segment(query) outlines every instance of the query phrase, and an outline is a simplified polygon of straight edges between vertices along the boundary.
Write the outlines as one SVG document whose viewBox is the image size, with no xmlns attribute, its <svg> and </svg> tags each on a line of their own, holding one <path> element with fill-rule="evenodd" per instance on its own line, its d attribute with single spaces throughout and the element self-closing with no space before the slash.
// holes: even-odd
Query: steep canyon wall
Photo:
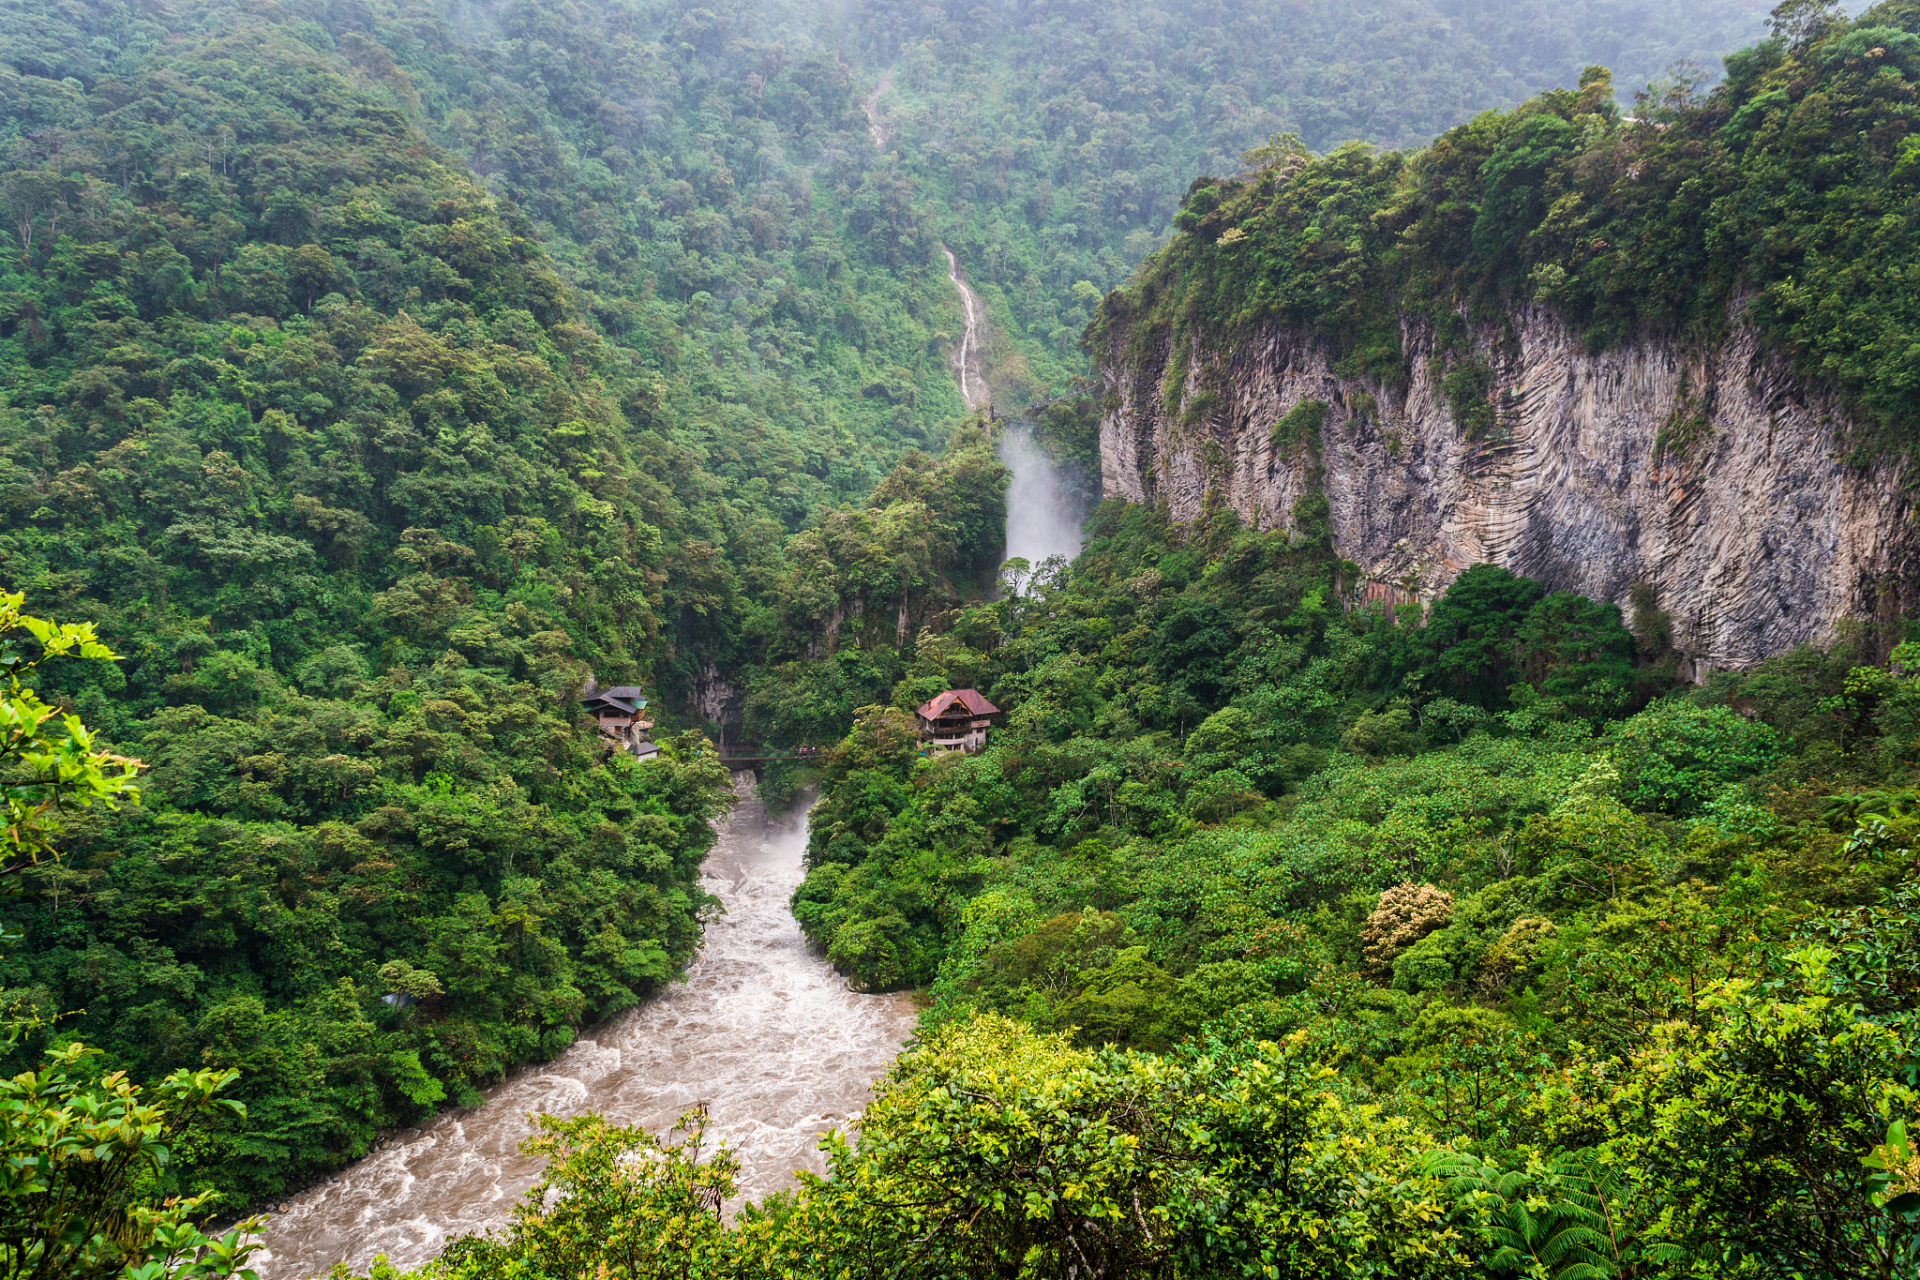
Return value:
<svg viewBox="0 0 1920 1280">
<path fill-rule="evenodd" d="M 1838 456 L 1844 417 L 1834 398 L 1808 390 L 1742 326 L 1713 347 L 1647 339 L 1593 353 L 1553 314 L 1532 308 L 1471 336 L 1489 377 L 1485 421 L 1461 427 L 1443 382 L 1462 356 L 1436 357 L 1436 338 L 1423 320 L 1404 322 L 1407 377 L 1403 384 L 1336 375 L 1328 349 L 1277 323 L 1216 349 L 1197 341 L 1182 362 L 1165 345 L 1141 362 L 1135 336 L 1121 331 L 1098 359 L 1107 397 L 1100 435 L 1104 494 L 1139 501 L 1165 500 L 1177 520 L 1200 515 L 1211 487 L 1251 526 L 1285 528 L 1302 493 L 1325 491 L 1336 550 L 1363 568 L 1362 598 L 1432 600 L 1467 566 L 1488 560 L 1557 588 L 1619 603 L 1630 618 L 1635 584 L 1645 584 L 1673 622 L 1674 642 L 1695 679 L 1714 668 L 1739 668 L 1800 643 L 1828 638 L 1843 618 L 1865 618 L 1914 605 L 1915 538 L 1901 459 L 1855 467 Z M 1299 414 L 1277 440 L 1274 426 L 1305 401 L 1325 403 L 1317 445 L 1298 440 Z M 1176 407 L 1163 384 L 1169 368 L 1185 371 Z"/>
</svg>

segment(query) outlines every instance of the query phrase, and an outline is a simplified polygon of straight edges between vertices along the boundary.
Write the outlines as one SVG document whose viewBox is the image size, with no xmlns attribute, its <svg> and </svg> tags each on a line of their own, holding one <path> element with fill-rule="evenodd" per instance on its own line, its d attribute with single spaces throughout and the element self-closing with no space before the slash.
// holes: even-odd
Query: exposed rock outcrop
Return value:
<svg viewBox="0 0 1920 1280">
<path fill-rule="evenodd" d="M 689 701 L 693 709 L 706 720 L 722 725 L 724 729 L 730 725 L 739 691 L 732 681 L 723 676 L 716 663 L 710 658 L 702 669 L 689 680 Z"/>
<path fill-rule="evenodd" d="M 1456 357 L 1435 358 L 1435 339 L 1423 321 L 1407 321 L 1402 339 L 1410 375 L 1404 387 L 1336 375 L 1327 349 L 1286 326 L 1272 323 L 1224 351 L 1192 347 L 1178 410 L 1169 413 L 1162 383 L 1168 363 L 1131 364 L 1124 330 L 1100 361 L 1108 398 L 1100 435 L 1104 493 L 1141 502 L 1164 498 L 1178 520 L 1199 515 L 1211 486 L 1251 525 L 1286 527 L 1298 496 L 1321 487 L 1329 501 L 1335 548 L 1368 574 L 1363 595 L 1433 599 L 1467 566 L 1488 560 L 1549 584 L 1618 603 L 1629 613 L 1635 584 L 1650 586 L 1696 679 L 1710 668 L 1738 668 L 1802 642 L 1827 638 L 1842 618 L 1875 616 L 1912 603 L 1916 541 L 1900 458 L 1854 467 L 1838 456 L 1843 414 L 1832 396 L 1810 392 L 1743 326 L 1712 348 L 1645 339 L 1594 354 L 1553 314 L 1532 308 L 1471 337 L 1490 378 L 1486 420 L 1462 429 L 1443 383 Z M 1325 402 L 1318 448 L 1275 437 L 1274 426 L 1305 401 Z"/>
</svg>

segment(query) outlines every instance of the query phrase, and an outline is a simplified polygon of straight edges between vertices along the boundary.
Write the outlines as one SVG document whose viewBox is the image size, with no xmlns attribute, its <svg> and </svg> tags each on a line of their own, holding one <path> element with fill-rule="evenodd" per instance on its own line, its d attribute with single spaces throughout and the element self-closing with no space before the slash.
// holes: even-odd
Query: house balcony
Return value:
<svg viewBox="0 0 1920 1280">
<path fill-rule="evenodd" d="M 938 752 L 957 750 L 972 752 L 984 749 L 987 743 L 987 730 L 983 728 L 957 734 L 933 734 L 925 738 L 928 749 Z"/>
</svg>

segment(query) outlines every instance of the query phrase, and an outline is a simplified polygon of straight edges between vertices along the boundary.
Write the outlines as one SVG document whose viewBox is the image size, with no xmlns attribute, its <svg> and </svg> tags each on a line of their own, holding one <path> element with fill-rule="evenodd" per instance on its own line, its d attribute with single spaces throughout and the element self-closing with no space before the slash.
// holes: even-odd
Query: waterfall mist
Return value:
<svg viewBox="0 0 1920 1280">
<path fill-rule="evenodd" d="M 1037 569 L 1046 559 L 1057 554 L 1070 560 L 1079 554 L 1083 541 L 1082 526 L 1088 514 L 1083 501 L 1033 436 L 1030 424 L 1019 423 L 1009 426 L 998 441 L 998 457 L 1013 472 L 1007 496 L 1006 548 L 1002 559 L 1025 558 Z"/>
</svg>

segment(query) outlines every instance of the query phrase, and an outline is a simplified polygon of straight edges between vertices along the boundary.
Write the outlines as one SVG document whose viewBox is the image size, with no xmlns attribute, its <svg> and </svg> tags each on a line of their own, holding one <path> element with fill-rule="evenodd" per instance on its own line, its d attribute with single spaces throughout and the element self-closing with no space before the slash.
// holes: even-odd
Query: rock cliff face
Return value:
<svg viewBox="0 0 1920 1280">
<path fill-rule="evenodd" d="M 1326 349 L 1274 324 L 1221 352 L 1193 346 L 1189 360 L 1130 365 L 1122 332 L 1100 362 L 1109 405 L 1100 429 L 1104 492 L 1136 501 L 1166 500 L 1176 519 L 1193 519 L 1214 487 L 1245 522 L 1267 529 L 1286 526 L 1300 494 L 1325 491 L 1337 552 L 1363 567 L 1362 598 L 1432 600 L 1466 567 L 1482 561 L 1631 609 L 1635 584 L 1649 586 L 1692 673 L 1745 666 L 1799 643 L 1828 638 L 1842 618 L 1874 616 L 1912 603 L 1916 542 L 1899 462 L 1854 468 L 1836 457 L 1842 413 L 1832 398 L 1808 392 L 1745 328 L 1704 350 L 1651 340 L 1590 354 L 1553 314 L 1529 309 L 1501 328 L 1472 334 L 1490 377 L 1490 420 L 1463 430 L 1443 386 L 1446 368 L 1424 323 L 1410 321 L 1401 337 L 1411 375 L 1404 388 L 1337 376 Z M 1274 425 L 1308 400 L 1326 404 L 1318 448 L 1274 439 Z M 1163 381 L 1169 366 L 1186 369 L 1179 408 L 1169 414 Z"/>
</svg>

